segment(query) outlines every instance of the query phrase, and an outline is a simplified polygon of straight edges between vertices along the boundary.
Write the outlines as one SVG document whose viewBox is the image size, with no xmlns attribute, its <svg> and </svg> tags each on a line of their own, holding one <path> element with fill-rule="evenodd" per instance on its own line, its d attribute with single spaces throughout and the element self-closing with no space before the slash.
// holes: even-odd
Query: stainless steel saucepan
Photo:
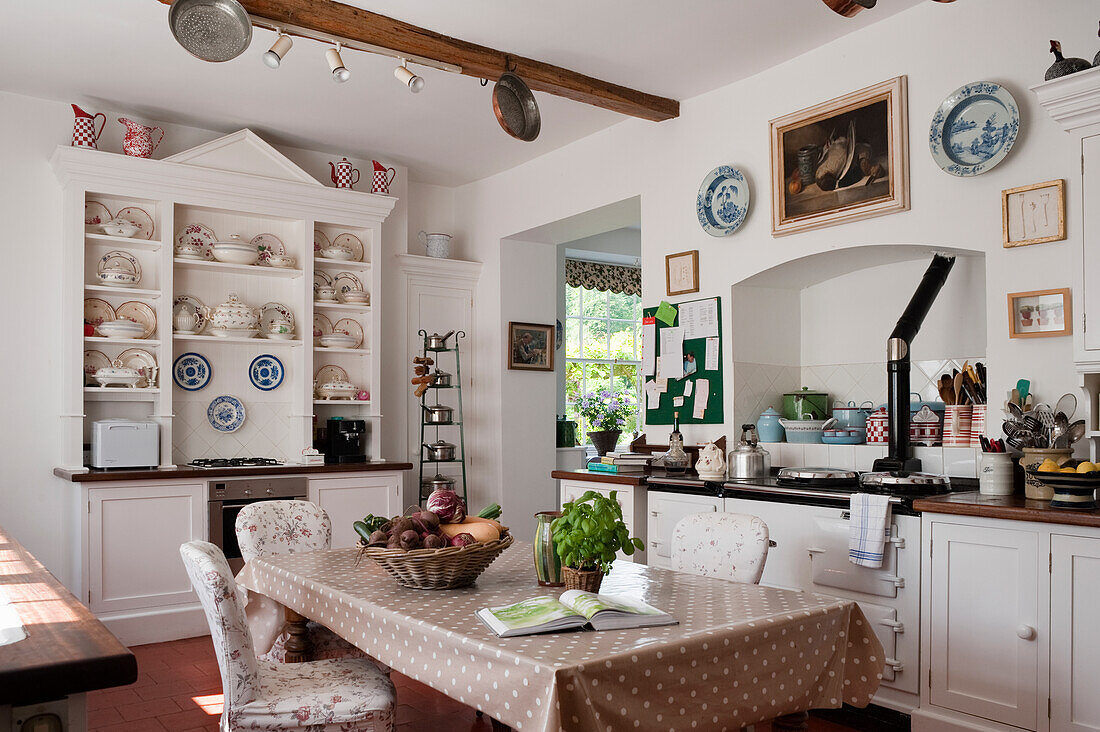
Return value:
<svg viewBox="0 0 1100 732">
<path fill-rule="evenodd" d="M 426 405 L 421 405 L 425 412 L 424 423 L 429 425 L 436 424 L 450 424 L 453 420 L 453 408 L 442 404 L 437 404 L 432 406 Z"/>
<path fill-rule="evenodd" d="M 443 461 L 454 460 L 456 455 L 457 446 L 443 440 L 439 440 L 433 443 L 425 443 L 422 445 L 426 450 L 427 459 L 434 461 Z"/>
</svg>

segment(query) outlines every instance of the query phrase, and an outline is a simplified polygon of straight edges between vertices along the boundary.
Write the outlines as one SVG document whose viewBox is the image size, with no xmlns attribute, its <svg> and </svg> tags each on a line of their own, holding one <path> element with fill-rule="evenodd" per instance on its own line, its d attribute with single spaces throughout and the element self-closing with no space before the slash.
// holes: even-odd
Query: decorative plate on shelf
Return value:
<svg viewBox="0 0 1100 732">
<path fill-rule="evenodd" d="M 739 169 L 724 165 L 711 170 L 705 177 L 698 191 L 696 208 L 698 221 L 704 230 L 709 234 L 716 237 L 727 236 L 735 232 L 744 221 L 749 208 L 750 196 L 748 184 L 743 174 Z"/>
<path fill-rule="evenodd" d="M 98 331 L 98 326 L 104 322 L 115 321 L 118 317 L 114 309 L 108 302 L 99 298 L 89 297 L 84 299 L 84 321 L 96 327 L 96 334 L 102 336 Z"/>
<path fill-rule="evenodd" d="M 142 271 L 140 264 L 134 255 L 128 252 L 120 250 L 113 250 L 103 255 L 100 259 L 97 266 L 97 273 L 101 274 L 109 268 L 119 268 L 134 275 L 140 280 Z"/>
<path fill-rule="evenodd" d="M 192 352 L 188 352 L 177 357 L 173 364 L 173 378 L 177 386 L 188 391 L 196 391 L 202 389 L 208 384 L 212 374 L 212 369 L 208 360 L 200 354 Z"/>
<path fill-rule="evenodd" d="M 330 246 L 330 241 L 326 234 L 319 229 L 314 229 L 314 249 L 315 253 L 329 246 Z"/>
<path fill-rule="evenodd" d="M 252 238 L 250 243 L 257 248 L 258 254 L 258 264 L 267 265 L 272 254 L 284 255 L 286 253 L 284 245 L 275 235 L 268 233 L 262 233 Z"/>
<path fill-rule="evenodd" d="M 149 387 L 155 387 L 157 361 L 154 355 L 148 351 L 140 348 L 132 348 L 124 351 L 118 356 L 124 367 L 132 368 L 138 371 L 144 379 L 135 385 L 140 388 Z"/>
<path fill-rule="evenodd" d="M 317 289 L 322 286 L 333 286 L 333 279 L 328 273 L 322 270 L 315 270 L 313 277 L 313 283 L 314 297 L 316 300 L 317 293 Z"/>
<path fill-rule="evenodd" d="M 191 223 L 182 228 L 177 234 L 175 241 L 175 255 L 187 259 L 198 259 L 213 260 L 213 245 L 217 238 L 216 234 L 211 228 L 199 223 Z M 179 248 L 185 244 L 190 244 L 201 248 L 203 252 L 202 257 L 179 253 Z"/>
<path fill-rule="evenodd" d="M 282 363 L 275 355 L 264 354 L 254 358 L 249 367 L 249 377 L 253 385 L 258 389 L 268 391 L 275 389 L 282 383 L 285 371 Z"/>
<path fill-rule="evenodd" d="M 85 204 L 84 222 L 86 225 L 96 227 L 109 221 L 113 218 L 110 212 L 104 204 L 95 200 L 87 200 Z"/>
<path fill-rule="evenodd" d="M 295 319 L 293 314 L 289 307 L 280 303 L 274 302 L 267 302 L 261 309 L 260 325 L 261 329 L 264 333 L 268 333 L 270 324 L 274 319 L 281 318 L 287 320 L 291 325 L 292 330 L 295 323 Z"/>
<path fill-rule="evenodd" d="M 194 297 L 187 294 L 176 296 L 173 301 L 173 317 L 186 307 L 193 311 L 197 316 L 197 323 L 194 332 L 200 335 L 207 324 L 207 319 L 204 313 L 205 304 Z"/>
<path fill-rule="evenodd" d="M 1019 130 L 1020 118 L 1018 107 L 1012 95 L 1004 88 L 994 82 L 978 81 L 961 87 L 953 92 L 942 102 L 932 118 L 929 135 L 929 148 L 934 161 L 947 173 L 962 177 L 977 175 L 993 168 L 1005 158 L 1013 146 Z"/>
<path fill-rule="evenodd" d="M 331 321 L 324 315 L 320 313 L 315 313 L 313 324 L 313 334 L 316 347 L 321 347 L 320 336 L 332 334 L 333 328 Z"/>
<path fill-rule="evenodd" d="M 361 282 L 354 274 L 347 272 L 338 272 L 333 279 L 333 285 L 338 293 L 352 291 L 362 291 L 363 287 Z"/>
<path fill-rule="evenodd" d="M 128 207 L 120 210 L 115 217 L 126 219 L 139 228 L 139 232 L 133 237 L 135 238 L 148 240 L 152 239 L 154 232 L 154 222 L 151 216 L 141 208 L 133 207 Z"/>
<path fill-rule="evenodd" d="M 348 382 L 349 378 L 346 370 L 339 366 L 333 365 L 324 365 L 319 368 L 316 373 L 314 379 L 317 385 L 329 383 L 333 381 L 339 381 Z"/>
<path fill-rule="evenodd" d="M 344 333 L 355 338 L 356 342 L 353 348 L 362 348 L 364 337 L 364 332 L 360 323 L 354 319 L 350 318 L 344 318 L 337 321 L 332 327 L 333 333 Z"/>
<path fill-rule="evenodd" d="M 342 233 L 333 239 L 333 245 L 345 248 L 352 252 L 352 259 L 355 261 L 363 261 L 364 257 L 364 248 L 361 240 L 353 234 L 347 233 Z"/>
<path fill-rule="evenodd" d="M 243 403 L 236 397 L 229 395 L 221 395 L 213 399 L 207 409 L 207 418 L 210 425 L 217 431 L 225 433 L 235 432 L 244 424 L 246 413 Z"/>
<path fill-rule="evenodd" d="M 125 318 L 136 322 L 142 325 L 144 329 L 141 338 L 146 339 L 150 338 L 156 331 L 156 327 L 157 321 L 155 312 L 148 304 L 138 301 L 129 301 L 119 306 L 116 310 L 117 318 Z"/>
<path fill-rule="evenodd" d="M 103 352 L 96 350 L 85 350 L 83 353 L 83 366 L 85 377 L 85 386 L 97 386 L 98 384 L 94 378 L 96 372 L 101 368 L 107 368 L 111 366 L 111 361 Z"/>
</svg>

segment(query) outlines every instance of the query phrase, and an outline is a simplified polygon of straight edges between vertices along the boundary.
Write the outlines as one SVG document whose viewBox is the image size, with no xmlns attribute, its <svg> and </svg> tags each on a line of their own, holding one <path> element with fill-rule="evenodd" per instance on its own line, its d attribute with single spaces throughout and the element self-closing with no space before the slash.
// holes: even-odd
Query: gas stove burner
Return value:
<svg viewBox="0 0 1100 732">
<path fill-rule="evenodd" d="M 283 464 L 275 459 L 256 457 L 237 457 L 235 458 L 201 458 L 193 460 L 189 463 L 190 466 L 201 468 L 221 468 L 244 467 L 267 466 L 278 466 Z"/>
</svg>

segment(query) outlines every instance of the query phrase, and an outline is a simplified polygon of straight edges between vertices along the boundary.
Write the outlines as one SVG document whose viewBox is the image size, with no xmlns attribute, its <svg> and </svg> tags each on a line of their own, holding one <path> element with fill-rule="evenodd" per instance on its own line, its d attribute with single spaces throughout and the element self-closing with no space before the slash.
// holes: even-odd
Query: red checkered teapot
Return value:
<svg viewBox="0 0 1100 732">
<path fill-rule="evenodd" d="M 336 163 L 329 162 L 331 173 L 331 178 L 334 185 L 339 188 L 352 189 L 354 184 L 358 183 L 360 179 L 360 171 L 353 167 L 352 163 L 345 156 L 342 160 Z"/>
</svg>

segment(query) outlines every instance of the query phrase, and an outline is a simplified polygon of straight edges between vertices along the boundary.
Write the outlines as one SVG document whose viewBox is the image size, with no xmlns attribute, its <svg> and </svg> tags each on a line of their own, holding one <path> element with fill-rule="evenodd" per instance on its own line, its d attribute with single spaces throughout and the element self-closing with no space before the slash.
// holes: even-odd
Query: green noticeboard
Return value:
<svg viewBox="0 0 1100 732">
<path fill-rule="evenodd" d="M 684 338 L 682 342 L 684 377 L 666 379 L 666 390 L 660 393 L 655 407 L 651 408 L 649 393 L 653 388 L 650 384 L 659 384 L 655 372 L 644 377 L 642 398 L 645 409 L 645 424 L 672 425 L 674 412 L 678 412 L 680 424 L 720 424 L 724 422 L 723 407 L 722 322 L 720 297 L 715 297 L 673 304 L 662 303 L 659 307 L 643 308 L 643 349 L 652 348 L 655 358 L 661 356 L 662 332 L 670 328 L 679 328 L 684 335 L 699 331 L 703 318 L 697 317 L 702 313 L 711 313 L 717 322 L 716 335 L 711 337 Z M 694 415 L 702 385 L 700 379 L 707 385 L 707 402 L 701 418 Z M 687 305 L 696 315 L 686 327 L 683 309 Z M 653 333 L 653 343 L 645 343 L 646 336 Z M 711 352 L 711 364 L 707 363 L 708 344 Z M 684 404 L 676 405 L 681 397 Z M 669 311 L 670 307 L 675 310 L 675 315 Z M 693 324 L 694 328 L 684 331 Z"/>
</svg>

